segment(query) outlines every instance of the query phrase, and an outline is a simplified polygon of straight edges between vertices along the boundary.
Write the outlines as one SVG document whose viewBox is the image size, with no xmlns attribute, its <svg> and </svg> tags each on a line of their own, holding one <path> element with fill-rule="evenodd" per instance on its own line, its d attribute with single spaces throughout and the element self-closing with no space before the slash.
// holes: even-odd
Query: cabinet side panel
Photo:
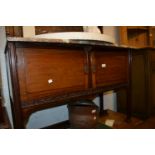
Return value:
<svg viewBox="0 0 155 155">
<path fill-rule="evenodd" d="M 138 114 L 139 113 L 141 115 L 145 116 L 146 114 L 146 102 L 145 104 L 146 98 L 145 99 L 146 95 L 145 91 L 146 93 L 145 76 L 145 67 L 144 56 L 142 55 L 135 55 L 134 57 L 133 55 L 132 72 L 132 93 L 133 101 L 132 99 L 133 105 L 132 104 L 133 108 L 133 112 L 134 114 Z"/>
<path fill-rule="evenodd" d="M 132 63 L 132 91 L 131 89 L 132 97 L 132 113 L 133 115 L 145 118 L 147 114 L 146 105 L 146 93 L 145 74 L 145 62 L 144 55 L 142 54 L 135 54 L 137 53 L 133 54 Z M 118 96 L 118 111 L 121 112 L 125 112 L 125 109 L 126 97 L 124 92 L 119 92 L 117 98 Z"/>
</svg>

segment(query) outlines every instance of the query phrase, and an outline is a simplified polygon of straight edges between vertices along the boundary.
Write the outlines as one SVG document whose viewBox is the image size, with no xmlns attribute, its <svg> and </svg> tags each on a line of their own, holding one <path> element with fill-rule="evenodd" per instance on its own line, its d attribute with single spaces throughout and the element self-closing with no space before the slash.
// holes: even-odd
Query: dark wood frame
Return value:
<svg viewBox="0 0 155 155">
<path fill-rule="evenodd" d="M 16 128 L 24 128 L 23 124 L 22 123 L 22 114 L 20 104 L 20 99 L 18 77 L 17 72 L 17 68 L 16 64 L 17 60 L 16 53 L 15 54 L 16 50 L 16 49 L 14 44 L 9 44 L 8 46 L 9 64 L 10 69 L 11 73 L 10 72 L 11 78 L 14 81 L 10 84 L 12 84 L 12 89 L 15 90 L 11 93 L 13 93 L 13 97 L 12 99 L 10 95 L 10 100 L 12 105 L 13 119 L 15 129 Z M 14 113 L 18 113 L 17 115 Z M 16 104 L 12 103 L 15 102 Z"/>
<path fill-rule="evenodd" d="M 97 96 L 101 97 L 100 98 L 100 114 L 102 114 L 104 109 L 103 108 L 103 92 L 111 90 L 113 90 L 117 91 L 121 89 L 125 89 L 127 94 L 127 108 L 126 112 L 128 121 L 131 117 L 131 96 L 130 75 L 131 53 L 130 49 L 125 48 L 121 48 L 110 46 L 99 46 L 102 48 L 106 50 L 107 49 L 116 49 L 116 53 L 120 48 L 120 50 L 124 49 L 126 53 L 127 51 L 128 53 L 128 57 L 129 69 L 128 67 L 129 74 L 128 81 L 124 83 L 114 84 L 109 86 L 105 86 L 100 88 L 94 88 L 96 89 L 91 88 L 85 91 L 75 92 L 77 93 L 71 93 L 67 95 L 56 97 L 48 97 L 31 101 L 29 103 L 27 102 L 21 102 L 20 100 L 20 96 L 19 83 L 17 73 L 17 63 L 16 65 L 17 60 L 16 51 L 16 47 L 21 47 L 34 46 L 45 47 L 47 48 L 53 46 L 58 46 L 62 47 L 69 46 L 69 47 L 76 46 L 78 47 L 81 46 L 83 47 L 85 51 L 89 52 L 90 51 L 92 46 L 87 44 L 87 45 L 74 44 L 52 43 L 42 43 L 18 42 L 8 42 L 6 52 L 7 55 L 8 53 L 9 58 L 8 62 L 10 67 L 13 92 L 13 98 L 10 97 L 12 104 L 13 119 L 14 123 L 14 128 L 25 128 L 25 126 L 27 122 L 30 115 L 31 114 L 36 111 L 56 106 L 62 105 L 67 103 L 65 102 L 69 102 L 69 104 L 72 104 L 73 102 L 82 98 L 93 98 Z M 94 47 L 99 47 L 96 45 L 94 45 Z"/>
<path fill-rule="evenodd" d="M 23 37 L 23 30 L 22 26 L 5 26 L 6 34 L 6 36 L 13 37 Z"/>
<path fill-rule="evenodd" d="M 154 36 L 154 27 L 152 26 L 120 26 L 119 28 L 120 44 L 120 45 L 135 46 L 140 48 L 143 47 L 154 47 L 154 42 L 153 44 Z M 142 41 L 139 37 L 138 38 L 139 34 L 143 34 L 146 38 L 143 40 Z M 135 39 L 135 41 L 131 43 L 130 44 L 130 40 L 132 38 L 137 38 L 139 39 Z M 138 45 L 136 45 L 136 40 L 138 41 Z M 132 37 L 130 39 L 130 34 Z"/>
</svg>

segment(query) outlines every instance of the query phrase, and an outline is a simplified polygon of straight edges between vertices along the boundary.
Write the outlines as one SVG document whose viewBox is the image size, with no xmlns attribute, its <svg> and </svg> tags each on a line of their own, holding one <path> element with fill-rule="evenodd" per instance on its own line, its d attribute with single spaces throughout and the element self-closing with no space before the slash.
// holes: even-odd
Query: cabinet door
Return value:
<svg viewBox="0 0 155 155">
<path fill-rule="evenodd" d="M 92 54 L 93 59 L 92 60 L 92 66 L 93 86 L 96 87 L 109 86 L 114 84 L 118 84 L 125 83 L 128 81 L 128 52 L 111 51 L 107 51 L 103 52 L 104 51 L 94 51 Z"/>
<path fill-rule="evenodd" d="M 88 76 L 84 69 L 85 69 L 84 65 L 87 65 L 86 58 L 86 53 L 80 49 L 43 49 L 31 48 L 28 48 L 24 49 L 20 49 L 18 53 L 18 70 L 19 74 L 20 86 L 22 100 L 24 100 L 28 97 L 29 99 L 33 99 L 37 97 L 53 96 L 54 95 L 58 96 L 62 94 L 64 95 L 69 93 L 76 92 L 78 91 L 87 89 L 88 85 Z"/>
</svg>

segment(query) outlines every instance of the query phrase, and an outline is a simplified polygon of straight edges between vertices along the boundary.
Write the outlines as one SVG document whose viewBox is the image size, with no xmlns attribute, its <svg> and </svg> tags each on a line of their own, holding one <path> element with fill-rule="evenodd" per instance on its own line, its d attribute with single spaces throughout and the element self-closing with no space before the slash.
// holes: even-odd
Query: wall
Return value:
<svg viewBox="0 0 155 155">
<path fill-rule="evenodd" d="M 35 35 L 35 27 L 33 26 L 23 26 L 23 36 L 26 37 L 31 37 Z"/>
<path fill-rule="evenodd" d="M 119 44 L 119 28 L 116 26 L 105 26 L 103 27 L 104 31 L 104 35 L 105 34 L 112 36 L 115 40 L 115 43 L 118 44 Z"/>
<path fill-rule="evenodd" d="M 11 111 L 11 107 L 9 97 L 8 83 L 7 78 L 6 65 L 4 52 L 6 43 L 5 28 L 5 27 L 0 26 L 0 61 L 1 75 L 2 85 L 1 83 L 2 87 L 2 91 L 3 103 L 6 108 L 9 118 L 11 125 L 13 126 L 12 116 Z"/>
</svg>

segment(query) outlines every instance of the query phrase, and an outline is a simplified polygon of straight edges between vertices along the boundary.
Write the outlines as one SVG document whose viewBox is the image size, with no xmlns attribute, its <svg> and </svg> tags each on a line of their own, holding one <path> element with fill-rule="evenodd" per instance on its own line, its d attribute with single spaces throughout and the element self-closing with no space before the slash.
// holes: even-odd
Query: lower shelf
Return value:
<svg viewBox="0 0 155 155">
<path fill-rule="evenodd" d="M 58 123 L 47 127 L 41 128 L 44 129 L 73 129 L 69 127 L 71 126 L 70 125 L 69 120 L 65 121 L 64 121 L 60 123 Z M 102 123 L 98 123 L 96 130 L 97 129 L 112 129 L 112 128 Z"/>
</svg>

